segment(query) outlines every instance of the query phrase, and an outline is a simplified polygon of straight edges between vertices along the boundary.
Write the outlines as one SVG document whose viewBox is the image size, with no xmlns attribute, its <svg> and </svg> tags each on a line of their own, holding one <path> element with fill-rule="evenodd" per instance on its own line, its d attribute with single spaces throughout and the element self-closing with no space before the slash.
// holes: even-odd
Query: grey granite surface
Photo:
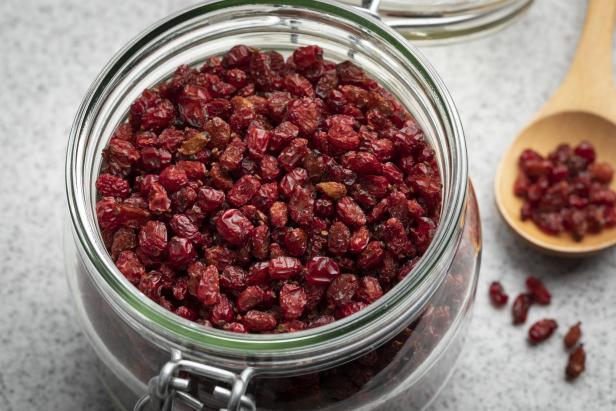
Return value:
<svg viewBox="0 0 616 411">
<path fill-rule="evenodd" d="M 480 40 L 423 50 L 447 83 L 462 116 L 470 149 L 471 172 L 479 197 L 484 233 L 484 258 L 473 321 L 470 326 L 467 347 L 451 380 L 430 410 L 616 410 L 616 249 L 590 259 L 575 261 L 544 257 L 518 241 L 499 218 L 493 202 L 492 185 L 498 158 L 516 133 L 560 83 L 572 56 L 583 19 L 585 1 L 538 0 L 527 15 L 507 29 Z M 74 317 L 63 269 L 61 236 L 64 212 L 63 163 L 68 131 L 79 102 L 93 78 L 115 51 L 147 25 L 190 2 L 185 0 L 99 1 L 59 0 L 2 0 L 0 8 L 0 238 L 0 410 L 110 410 L 111 406 L 92 371 L 94 360 Z M 512 294 L 522 289 L 524 276 L 531 273 L 543 278 L 555 294 L 552 306 L 532 309 L 529 322 L 542 317 L 556 317 L 562 324 L 557 337 L 538 347 L 527 346 L 524 328 L 511 327 L 509 310 L 497 311 L 487 303 L 487 283 L 498 278 Z M 566 327 L 579 319 L 584 322 L 584 339 L 588 352 L 587 373 L 574 383 L 564 382 L 563 371 L 567 359 L 560 340 Z"/>
</svg>

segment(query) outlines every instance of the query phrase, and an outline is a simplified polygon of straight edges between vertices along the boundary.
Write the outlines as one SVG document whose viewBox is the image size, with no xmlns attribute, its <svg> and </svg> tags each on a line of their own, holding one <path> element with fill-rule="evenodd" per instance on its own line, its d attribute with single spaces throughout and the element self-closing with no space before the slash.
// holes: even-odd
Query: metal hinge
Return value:
<svg viewBox="0 0 616 411">
<path fill-rule="evenodd" d="M 183 359 L 180 351 L 174 349 L 171 353 L 171 360 L 162 367 L 160 373 L 149 381 L 147 394 L 143 395 L 134 406 L 133 411 L 170 411 L 174 410 L 174 404 L 183 404 L 192 409 L 200 411 L 215 408 L 228 411 L 256 411 L 256 406 L 253 399 L 245 394 L 250 379 L 255 371 L 251 368 L 247 368 L 239 375 L 229 371 L 200 363 Z M 230 389 L 218 386 L 215 387 L 207 403 L 200 400 L 192 395 L 194 382 L 190 375 L 204 377 L 227 384 Z M 178 374 L 182 372 L 182 378 Z"/>
</svg>

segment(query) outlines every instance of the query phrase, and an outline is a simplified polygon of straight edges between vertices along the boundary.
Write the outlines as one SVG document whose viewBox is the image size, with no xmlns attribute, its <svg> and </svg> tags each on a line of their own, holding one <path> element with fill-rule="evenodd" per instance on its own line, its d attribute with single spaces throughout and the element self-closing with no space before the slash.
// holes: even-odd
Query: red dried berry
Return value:
<svg viewBox="0 0 616 411">
<path fill-rule="evenodd" d="M 145 273 L 145 269 L 143 265 L 135 253 L 127 250 L 120 253 L 115 263 L 120 272 L 133 284 L 138 284 L 141 278 Z"/>
<path fill-rule="evenodd" d="M 269 275 L 272 279 L 285 280 L 298 274 L 301 270 L 302 266 L 300 260 L 296 258 L 292 257 L 284 256 L 279 256 L 281 257 L 272 258 L 269 263 Z"/>
<path fill-rule="evenodd" d="M 296 187 L 301 187 L 305 186 L 308 181 L 308 175 L 305 169 L 299 167 L 294 169 L 282 177 L 279 184 L 280 192 L 282 194 L 286 197 L 290 197 Z"/>
<path fill-rule="evenodd" d="M 220 236 L 231 244 L 236 245 L 243 245 L 252 233 L 254 227 L 250 221 L 237 209 L 227 209 L 216 221 L 216 225 L 217 231 Z"/>
<path fill-rule="evenodd" d="M 246 284 L 247 273 L 241 268 L 233 265 L 229 265 L 224 268 L 220 276 L 220 283 L 221 287 L 232 290 L 240 290 L 244 288 Z"/>
<path fill-rule="evenodd" d="M 375 301 L 381 297 L 383 293 L 381 286 L 377 278 L 370 276 L 365 276 L 360 278 L 359 287 L 356 294 L 358 299 L 364 302 L 369 304 Z"/>
<path fill-rule="evenodd" d="M 167 255 L 169 264 L 173 267 L 178 268 L 184 268 L 196 258 L 196 252 L 192 243 L 189 239 L 175 236 L 168 242 L 167 249 Z"/>
<path fill-rule="evenodd" d="M 155 214 L 161 214 L 166 212 L 170 210 L 171 205 L 171 201 L 168 196 L 168 194 L 164 187 L 158 182 L 154 182 L 151 186 L 148 197 L 148 207 L 151 212 Z"/>
<path fill-rule="evenodd" d="M 141 156 L 139 151 L 128 141 L 117 139 L 111 139 L 106 147 L 103 151 L 103 156 L 107 163 L 107 166 L 116 173 L 126 175 L 130 173 L 132 166 L 138 162 Z"/>
<path fill-rule="evenodd" d="M 526 280 L 526 285 L 529 292 L 533 301 L 541 305 L 546 305 L 550 303 L 551 299 L 551 295 L 542 282 L 537 278 L 532 276 L 528 276 Z"/>
<path fill-rule="evenodd" d="M 349 316 L 356 313 L 365 308 L 367 304 L 363 302 L 351 301 L 340 306 L 336 308 L 335 313 L 335 318 L 340 319 Z"/>
<path fill-rule="evenodd" d="M 490 284 L 489 290 L 489 294 L 492 304 L 497 307 L 501 307 L 507 304 L 508 299 L 508 295 L 504 291 L 504 289 L 499 281 L 495 281 Z"/>
<path fill-rule="evenodd" d="M 287 222 L 288 217 L 287 216 L 288 210 L 286 204 L 282 202 L 275 202 L 270 209 L 270 221 L 272 226 L 275 227 L 280 228 L 285 226 Z"/>
<path fill-rule="evenodd" d="M 287 283 L 281 288 L 279 295 L 279 304 L 285 319 L 290 320 L 300 318 L 307 303 L 307 298 L 305 290 L 297 284 Z"/>
<path fill-rule="evenodd" d="M 98 178 L 96 182 L 96 188 L 102 196 L 116 197 L 127 198 L 130 194 L 130 187 L 128 181 L 120 177 L 115 176 L 110 174 L 101 174 Z"/>
<path fill-rule="evenodd" d="M 369 242 L 370 238 L 370 232 L 364 225 L 355 231 L 352 235 L 349 241 L 348 252 L 355 254 L 361 253 L 365 249 Z"/>
<path fill-rule="evenodd" d="M 225 201 L 225 195 L 223 191 L 217 190 L 207 187 L 201 187 L 197 193 L 197 203 L 204 212 L 209 212 L 217 210 Z"/>
<path fill-rule="evenodd" d="M 319 99 L 308 97 L 304 97 L 291 101 L 288 105 L 287 111 L 288 119 L 299 128 L 301 134 L 305 136 L 310 136 L 315 133 L 316 130 L 323 120 L 323 115 L 324 111 L 322 101 Z"/>
<path fill-rule="evenodd" d="M 360 135 L 353 129 L 352 125 L 350 125 L 343 119 L 350 118 L 349 116 L 340 115 L 330 118 L 330 123 L 331 125 L 327 134 L 328 142 L 334 147 L 341 150 L 354 150 L 358 148 L 360 143 Z"/>
<path fill-rule="evenodd" d="M 174 119 L 175 111 L 173 104 L 168 99 L 162 99 L 158 93 L 150 90 L 145 90 L 139 98 L 131 105 L 129 114 L 131 123 L 134 129 L 137 129 L 157 131 L 169 126 Z"/>
<path fill-rule="evenodd" d="M 201 237 L 199 229 L 186 215 L 182 214 L 176 214 L 170 219 L 169 224 L 172 230 L 177 236 L 186 238 L 196 242 L 200 241 Z"/>
<path fill-rule="evenodd" d="M 359 256 L 357 260 L 357 267 L 363 270 L 373 269 L 380 264 L 384 256 L 383 244 L 379 241 L 371 241 L 366 247 Z"/>
<path fill-rule="evenodd" d="M 320 47 L 312 45 L 301 47 L 296 49 L 293 53 L 293 61 L 298 68 L 303 70 L 311 67 L 317 64 L 322 64 L 323 60 L 323 51 Z"/>
<path fill-rule="evenodd" d="M 582 333 L 581 330 L 581 324 L 582 323 L 578 322 L 577 323 L 570 327 L 570 328 L 564 338 L 564 342 L 565 346 L 569 349 L 573 347 L 578 343 Z"/>
<path fill-rule="evenodd" d="M 261 177 L 263 181 L 272 181 L 276 179 L 280 173 L 280 170 L 278 166 L 278 162 L 276 158 L 270 155 L 265 155 L 261 157 L 259 164 L 259 172 Z"/>
<path fill-rule="evenodd" d="M 581 373 L 585 371 L 585 367 L 586 355 L 583 345 L 578 345 L 576 349 L 569 355 L 568 363 L 566 369 L 566 375 L 568 379 L 576 379 Z"/>
<path fill-rule="evenodd" d="M 257 286 L 249 286 L 239 294 L 237 298 L 237 306 L 239 311 L 244 312 L 256 307 L 263 302 L 266 298 L 265 292 L 261 288 Z"/>
<path fill-rule="evenodd" d="M 151 220 L 146 223 L 139 232 L 139 249 L 148 256 L 154 257 L 158 257 L 162 255 L 166 249 L 167 245 L 167 229 L 164 223 Z"/>
<path fill-rule="evenodd" d="M 255 159 L 259 159 L 263 157 L 267 150 L 270 139 L 270 132 L 258 126 L 257 123 L 253 123 L 248 129 L 246 138 L 246 142 L 249 154 Z"/>
<path fill-rule="evenodd" d="M 175 314 L 191 321 L 195 321 L 199 318 L 198 313 L 194 310 L 186 306 L 180 306 L 175 310 Z"/>
<path fill-rule="evenodd" d="M 556 321 L 552 319 L 543 319 L 534 323 L 530 328 L 528 332 L 528 338 L 531 343 L 536 344 L 546 340 L 551 336 L 558 326 Z"/>
<path fill-rule="evenodd" d="M 330 303 L 336 306 L 340 306 L 351 301 L 358 289 L 359 285 L 356 275 L 351 274 L 341 274 L 332 281 L 327 290 L 327 298 Z"/>
<path fill-rule="evenodd" d="M 211 264 L 207 266 L 200 262 L 196 262 L 189 266 L 187 271 L 190 278 L 195 278 L 197 283 L 196 296 L 203 304 L 208 305 L 218 304 L 221 298 L 219 283 L 219 274 L 217 268 Z"/>
<path fill-rule="evenodd" d="M 242 317 L 241 322 L 247 327 L 249 331 L 261 332 L 270 331 L 276 327 L 277 323 L 276 319 L 273 315 L 269 313 L 256 310 L 249 311 Z"/>
<path fill-rule="evenodd" d="M 300 138 L 295 138 L 282 150 L 277 159 L 279 164 L 283 168 L 288 171 L 292 170 L 297 165 L 302 162 L 303 158 L 307 155 L 308 151 L 307 147 L 308 145 L 308 141 L 304 139 Z"/>
<path fill-rule="evenodd" d="M 336 208 L 337 216 L 346 224 L 353 227 L 359 227 L 365 225 L 367 221 L 366 217 L 363 211 L 352 198 L 347 196 L 348 197 L 344 197 L 337 202 Z"/>
<path fill-rule="evenodd" d="M 227 199 L 234 207 L 239 207 L 247 203 L 259 190 L 261 185 L 259 181 L 256 177 L 249 175 L 244 175 L 236 182 L 231 190 L 227 194 Z"/>
<path fill-rule="evenodd" d="M 245 282 L 249 285 L 262 285 L 268 283 L 269 279 L 269 261 L 264 261 L 262 262 L 258 262 L 253 264 L 250 268 Z"/>
<path fill-rule="evenodd" d="M 528 314 L 528 311 L 532 302 L 532 298 L 529 294 L 523 293 L 518 295 L 514 301 L 512 306 L 513 324 L 521 324 L 525 322 Z"/>
<path fill-rule="evenodd" d="M 242 324 L 237 322 L 233 322 L 231 323 L 225 324 L 222 328 L 227 331 L 238 333 L 248 333 L 248 331 L 246 327 Z"/>
<path fill-rule="evenodd" d="M 116 260 L 119 255 L 122 251 L 130 250 L 134 250 L 137 245 L 137 237 L 134 230 L 126 228 L 121 228 L 114 234 L 111 249 L 111 255 L 113 260 Z"/>
<path fill-rule="evenodd" d="M 219 302 L 214 305 L 211 310 L 209 319 L 212 324 L 216 326 L 221 327 L 228 323 L 233 321 L 235 314 L 234 310 L 228 298 L 222 293 L 219 298 Z"/>
<path fill-rule="evenodd" d="M 307 242 L 308 238 L 304 230 L 300 228 L 295 228 L 287 231 L 285 234 L 283 239 L 285 248 L 288 253 L 293 256 L 298 257 L 302 256 L 306 252 L 307 246 Z"/>
<path fill-rule="evenodd" d="M 283 78 L 284 86 L 292 95 L 300 97 L 314 97 L 315 93 L 311 83 L 304 77 L 298 74 L 289 74 Z"/>
<path fill-rule="evenodd" d="M 289 215 L 293 221 L 300 225 L 307 226 L 312 222 L 314 215 L 314 203 L 315 199 L 314 192 L 309 189 L 301 187 L 296 187 L 290 197 L 288 207 Z"/>
<path fill-rule="evenodd" d="M 188 177 L 185 171 L 181 168 L 177 166 L 171 165 L 162 170 L 159 176 L 159 181 L 162 186 L 169 192 L 174 192 L 179 190 L 188 183 Z"/>
<path fill-rule="evenodd" d="M 577 155 L 583 158 L 590 163 L 594 162 L 596 155 L 595 150 L 591 143 L 583 141 L 575 147 L 574 152 Z"/>
<path fill-rule="evenodd" d="M 340 222 L 336 222 L 330 226 L 328 237 L 328 248 L 330 252 L 334 255 L 342 255 L 346 253 L 348 249 L 351 235 L 348 227 L 344 223 Z"/>
<path fill-rule="evenodd" d="M 307 265 L 307 271 L 305 275 L 306 282 L 316 285 L 325 285 L 331 283 L 341 273 L 337 263 L 330 258 L 321 256 L 311 258 Z"/>
</svg>

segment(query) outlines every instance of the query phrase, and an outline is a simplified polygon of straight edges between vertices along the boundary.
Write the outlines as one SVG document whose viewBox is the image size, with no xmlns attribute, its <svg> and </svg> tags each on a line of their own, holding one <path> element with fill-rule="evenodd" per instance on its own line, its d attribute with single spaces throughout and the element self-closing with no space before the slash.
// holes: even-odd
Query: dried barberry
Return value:
<svg viewBox="0 0 616 411">
<path fill-rule="evenodd" d="M 536 344 L 541 342 L 547 339 L 551 336 L 558 326 L 556 321 L 552 319 L 543 319 L 534 323 L 530 328 L 528 332 L 528 338 L 531 343 Z"/>
<path fill-rule="evenodd" d="M 573 347 L 578 343 L 582 333 L 581 330 L 581 324 L 582 323 L 578 322 L 577 323 L 570 327 L 570 328 L 564 338 L 564 342 L 565 346 L 569 349 Z"/>
<path fill-rule="evenodd" d="M 489 294 L 492 304 L 497 307 L 505 306 L 508 300 L 508 296 L 505 292 L 500 282 L 495 281 L 490 284 L 489 290 Z"/>
<path fill-rule="evenodd" d="M 528 276 L 526 280 L 526 285 L 530 295 L 533 301 L 541 305 L 546 305 L 550 303 L 551 299 L 551 295 L 547 289 L 541 281 L 537 278 L 532 276 Z"/>
<path fill-rule="evenodd" d="M 583 345 L 579 345 L 570 353 L 568 363 L 566 369 L 566 375 L 568 379 L 576 379 L 581 373 L 585 371 L 586 354 Z"/>
<path fill-rule="evenodd" d="M 517 296 L 513 303 L 512 308 L 513 323 L 515 325 L 524 323 L 526 321 L 529 309 L 532 302 L 532 298 L 529 294 L 523 293 Z"/>
</svg>

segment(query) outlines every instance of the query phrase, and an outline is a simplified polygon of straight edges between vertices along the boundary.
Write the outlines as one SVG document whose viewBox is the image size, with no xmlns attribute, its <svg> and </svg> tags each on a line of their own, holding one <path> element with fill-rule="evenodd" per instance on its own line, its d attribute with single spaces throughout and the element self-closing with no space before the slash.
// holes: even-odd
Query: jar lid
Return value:
<svg viewBox="0 0 616 411">
<path fill-rule="evenodd" d="M 370 13 L 379 17 L 387 24 L 398 31 L 410 40 L 432 43 L 440 43 L 453 40 L 472 37 L 492 32 L 506 25 L 525 12 L 534 0 L 364 0 L 342 0 L 343 2 L 367 9 Z"/>
</svg>

